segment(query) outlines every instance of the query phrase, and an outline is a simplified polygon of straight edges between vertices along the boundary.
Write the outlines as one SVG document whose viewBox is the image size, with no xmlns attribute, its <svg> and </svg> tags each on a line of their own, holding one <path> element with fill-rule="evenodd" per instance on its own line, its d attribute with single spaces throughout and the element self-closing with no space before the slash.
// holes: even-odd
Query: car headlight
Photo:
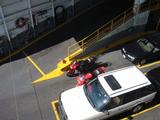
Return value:
<svg viewBox="0 0 160 120">
<path fill-rule="evenodd" d="M 135 60 L 135 57 L 130 55 L 127 56 L 132 60 Z"/>
</svg>

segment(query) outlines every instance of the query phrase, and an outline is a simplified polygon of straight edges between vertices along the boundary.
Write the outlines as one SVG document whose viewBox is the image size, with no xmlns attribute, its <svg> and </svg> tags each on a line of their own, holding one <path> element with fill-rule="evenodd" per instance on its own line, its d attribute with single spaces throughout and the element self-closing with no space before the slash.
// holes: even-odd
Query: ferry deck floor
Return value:
<svg viewBox="0 0 160 120">
<path fill-rule="evenodd" d="M 8 59 L 11 61 L 1 65 L 0 68 L 0 79 L 1 77 L 0 84 L 0 120 L 56 120 L 54 112 L 51 103 L 52 101 L 57 100 L 59 95 L 61 91 L 74 87 L 75 87 L 76 82 L 73 78 L 69 78 L 65 76 L 65 74 L 57 78 L 46 81 L 36 84 L 32 84 L 32 82 L 55 68 L 58 61 L 62 58 L 66 57 L 67 47 L 72 44 L 76 42 L 73 38 L 69 40 L 59 44 L 55 43 L 58 42 L 63 41 L 70 38 L 73 34 L 76 39 L 80 39 L 79 36 L 85 36 L 91 32 L 97 27 L 94 22 L 98 21 L 95 19 L 89 18 L 88 21 L 91 20 L 92 22 L 89 27 L 87 22 L 83 18 L 85 24 L 80 24 L 78 25 L 75 23 L 72 28 L 71 25 L 67 24 L 66 23 L 64 31 L 60 29 L 46 37 L 30 47 L 21 52 L 17 55 Z M 115 51 L 117 52 L 107 54 L 99 59 L 111 62 L 113 64 L 107 69 L 110 70 L 120 68 L 126 66 L 132 65 L 131 63 L 121 57 L 120 51 Z M 145 113 L 139 117 L 133 119 L 158 120 L 159 118 L 159 111 L 158 113 L 159 107 L 149 112 Z M 104 9 L 101 11 L 105 10 L 108 15 L 110 16 L 111 11 Z M 100 23 L 102 24 L 107 21 L 102 21 L 102 17 L 98 24 Z M 102 15 L 99 15 L 104 17 L 103 19 L 109 18 Z M 119 14 L 123 11 L 118 10 Z M 67 26 L 71 26 L 70 27 L 69 31 Z M 143 72 L 149 69 L 146 68 Z M 94 29 L 88 29 L 92 27 Z M 79 18 L 76 19 L 79 21 Z M 121 117 L 117 117 L 118 119 Z M 98 13 L 95 14 L 98 15 Z M 72 31 L 72 33 L 69 32 Z M 36 69 L 39 68 L 39 70 Z"/>
<path fill-rule="evenodd" d="M 65 51 L 69 43 L 70 44 L 76 42 L 73 38 L 61 43 L 32 55 L 19 60 L 8 63 L 1 66 L 0 73 L 1 78 L 0 83 L 0 108 L 1 106 L 0 113 L 0 118 L 3 120 L 29 120 L 27 119 L 34 120 L 56 120 L 55 117 L 51 102 L 58 99 L 58 97 L 61 91 L 74 87 L 75 87 L 76 82 L 74 78 L 70 78 L 65 76 L 65 74 L 59 77 L 47 81 L 41 82 L 43 83 L 32 84 L 32 81 L 42 76 L 42 72 L 38 71 L 33 63 L 36 63 L 40 70 L 45 73 L 51 71 L 59 60 L 59 55 L 64 56 L 66 55 Z M 121 68 L 127 66 L 134 65 L 122 57 L 120 50 L 118 50 L 104 55 L 99 58 L 99 61 L 108 62 L 112 63 L 107 70 L 111 70 Z M 145 120 L 158 120 L 160 115 L 159 111 L 159 107 L 155 108 L 155 109 L 140 115 L 140 116 L 133 118 L 136 120 L 144 119 Z M 150 67 L 145 67 L 141 69 L 145 73 L 150 69 L 160 65 L 156 64 L 154 65 L 150 65 Z M 119 119 L 125 117 L 125 115 L 121 116 L 121 115 L 113 119 Z M 28 59 L 29 57 L 32 61 L 32 62 Z"/>
</svg>

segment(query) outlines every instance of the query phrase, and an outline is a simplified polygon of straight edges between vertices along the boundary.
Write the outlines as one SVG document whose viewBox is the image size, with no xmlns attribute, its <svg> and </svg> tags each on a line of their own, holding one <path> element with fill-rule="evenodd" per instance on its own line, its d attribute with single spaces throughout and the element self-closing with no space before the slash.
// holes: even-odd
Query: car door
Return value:
<svg viewBox="0 0 160 120">
<path fill-rule="evenodd" d="M 134 108 L 134 107 L 142 102 L 140 98 L 141 94 L 142 96 L 141 91 L 143 89 L 139 89 L 129 92 L 126 93 L 120 96 L 117 97 L 119 97 L 121 101 L 119 102 L 120 103 L 114 106 L 113 105 L 114 101 L 111 105 L 113 106 L 110 107 L 109 105 L 108 116 L 110 117 L 114 115 L 118 114 L 131 109 Z"/>
<path fill-rule="evenodd" d="M 124 109 L 122 105 L 123 101 L 123 95 L 119 95 L 121 96 L 118 96 L 111 98 L 111 100 L 107 107 L 108 117 L 110 117 L 120 113 L 123 112 L 123 108 Z"/>
</svg>

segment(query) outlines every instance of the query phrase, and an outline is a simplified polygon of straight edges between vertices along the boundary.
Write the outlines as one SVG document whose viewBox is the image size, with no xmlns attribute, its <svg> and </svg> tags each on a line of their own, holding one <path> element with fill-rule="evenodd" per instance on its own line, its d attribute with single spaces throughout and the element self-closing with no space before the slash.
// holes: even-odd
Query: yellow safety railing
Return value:
<svg viewBox="0 0 160 120">
<path fill-rule="evenodd" d="M 119 26 L 121 25 L 134 16 L 133 9 L 133 7 L 130 8 L 114 18 L 112 20 L 105 24 L 101 27 L 88 36 L 76 43 L 68 47 L 68 55 L 69 59 L 71 59 L 75 57 L 77 55 L 84 51 L 88 46 L 92 45 L 98 41 L 109 33 L 111 32 Z M 143 12 L 147 10 L 155 10 L 160 8 L 160 2 L 157 1 L 159 0 L 151 0 L 147 2 L 146 2 L 141 5 L 139 9 L 139 13 Z M 75 53 L 77 54 L 74 54 Z"/>
</svg>

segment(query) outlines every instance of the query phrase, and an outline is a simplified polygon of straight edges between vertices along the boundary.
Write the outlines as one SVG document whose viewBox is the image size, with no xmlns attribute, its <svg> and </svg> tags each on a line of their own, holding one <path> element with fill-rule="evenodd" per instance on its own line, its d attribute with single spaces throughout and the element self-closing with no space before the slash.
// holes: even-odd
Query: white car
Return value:
<svg viewBox="0 0 160 120">
<path fill-rule="evenodd" d="M 81 86 L 67 90 L 61 93 L 59 100 L 59 108 L 61 119 L 66 120 L 98 120 L 108 118 L 115 115 L 123 112 L 127 110 L 132 110 L 133 112 L 137 112 L 147 103 L 151 101 L 155 96 L 157 92 L 156 91 L 154 87 L 148 79 L 139 69 L 134 66 L 129 66 L 131 67 L 128 67 L 112 71 L 99 75 L 98 77 L 82 86 Z"/>
</svg>

